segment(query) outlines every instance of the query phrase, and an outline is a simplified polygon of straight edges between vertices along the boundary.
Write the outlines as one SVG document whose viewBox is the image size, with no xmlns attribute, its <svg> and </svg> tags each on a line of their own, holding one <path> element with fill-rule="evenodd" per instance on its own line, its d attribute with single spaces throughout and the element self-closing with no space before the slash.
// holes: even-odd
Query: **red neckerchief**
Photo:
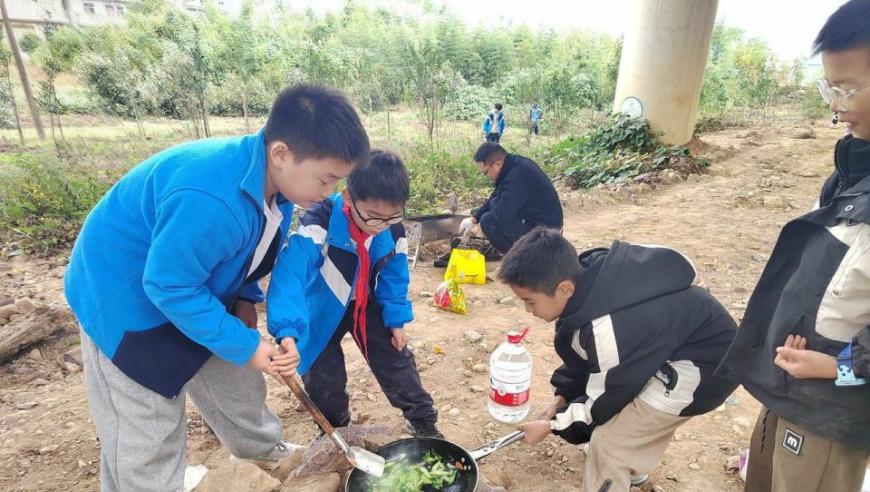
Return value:
<svg viewBox="0 0 870 492">
<path fill-rule="evenodd" d="M 359 259 L 359 266 L 355 289 L 354 324 L 352 334 L 357 343 L 363 348 L 363 356 L 368 362 L 366 323 L 366 313 L 368 297 L 368 287 L 370 272 L 370 257 L 365 245 L 366 241 L 371 235 L 361 230 L 354 220 L 348 203 L 342 209 L 348 220 L 350 236 L 355 242 Z"/>
</svg>

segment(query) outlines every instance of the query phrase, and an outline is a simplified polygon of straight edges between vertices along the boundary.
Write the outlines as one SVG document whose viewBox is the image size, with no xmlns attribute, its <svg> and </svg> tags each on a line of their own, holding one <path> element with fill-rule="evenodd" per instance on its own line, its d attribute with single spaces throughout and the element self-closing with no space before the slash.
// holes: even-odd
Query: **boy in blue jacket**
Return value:
<svg viewBox="0 0 870 492">
<path fill-rule="evenodd" d="M 412 352 L 408 348 L 404 325 L 413 319 L 412 305 L 408 299 L 409 272 L 407 258 L 407 241 L 402 223 L 404 206 L 410 196 L 409 176 L 400 158 L 392 153 L 374 151 L 369 162 L 355 167 L 343 192 L 313 207 L 302 217 L 298 230 L 292 234 L 273 272 L 268 295 L 267 310 L 269 332 L 279 340 L 294 339 L 301 359 L 298 370 L 311 397 L 334 427 L 350 424 L 349 400 L 346 390 L 347 377 L 341 340 L 349 331 L 391 404 L 402 411 L 413 435 L 443 437 L 436 427 L 437 414 L 431 396 L 423 389 Z M 306 303 L 295 302 L 295 293 L 304 289 Z"/>
<path fill-rule="evenodd" d="M 266 466 L 291 453 L 291 446 L 282 440 L 282 423 L 265 405 L 266 387 L 262 373 L 292 374 L 299 357 L 291 339 L 285 339 L 278 349 L 259 335 L 254 304 L 264 299 L 256 281 L 269 272 L 289 229 L 294 203 L 307 207 L 332 193 L 337 181 L 351 172 L 353 165 L 368 159 L 369 141 L 355 110 L 341 94 L 320 86 L 301 85 L 285 89 L 275 101 L 264 129 L 254 135 L 196 141 L 170 148 L 139 164 L 114 185 L 89 214 L 74 247 L 65 278 L 65 295 L 81 326 L 85 381 L 92 416 L 101 445 L 101 491 L 181 491 L 185 467 L 185 396 L 189 395 L 210 427 L 234 456 Z M 301 290 L 287 293 L 289 303 L 302 303 Z"/>
</svg>

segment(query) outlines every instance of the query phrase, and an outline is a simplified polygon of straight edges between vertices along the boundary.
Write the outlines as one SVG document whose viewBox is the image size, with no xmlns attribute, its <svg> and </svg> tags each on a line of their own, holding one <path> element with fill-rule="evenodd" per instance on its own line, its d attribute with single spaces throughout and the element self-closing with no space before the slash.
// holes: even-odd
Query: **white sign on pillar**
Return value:
<svg viewBox="0 0 870 492">
<path fill-rule="evenodd" d="M 630 118 L 635 119 L 639 118 L 643 116 L 643 104 L 637 97 L 629 96 L 624 99 L 620 106 L 620 112 L 627 114 Z"/>
</svg>

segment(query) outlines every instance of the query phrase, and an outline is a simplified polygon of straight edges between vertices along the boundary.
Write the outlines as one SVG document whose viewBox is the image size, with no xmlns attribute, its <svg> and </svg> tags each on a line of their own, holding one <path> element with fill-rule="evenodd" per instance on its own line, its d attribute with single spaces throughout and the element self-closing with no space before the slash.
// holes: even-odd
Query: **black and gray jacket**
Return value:
<svg viewBox="0 0 870 492">
<path fill-rule="evenodd" d="M 734 337 L 736 325 L 724 307 L 703 288 L 692 285 L 696 271 L 686 258 L 674 250 L 656 246 L 639 246 L 617 241 L 608 249 L 589 250 L 580 255 L 581 272 L 576 281 L 576 290 L 556 324 L 555 348 L 564 364 L 555 371 L 551 379 L 556 394 L 564 397 L 568 403 L 558 411 L 551 424 L 554 433 L 573 443 L 588 442 L 595 427 L 605 423 L 636 398 L 663 412 L 680 416 L 691 416 L 705 413 L 719 406 L 735 388 L 736 384 L 712 374 Z"/>
<path fill-rule="evenodd" d="M 836 387 L 832 380 L 810 379 L 797 380 L 774 364 L 775 348 L 782 345 L 789 333 L 807 337 L 807 348 L 836 356 L 850 343 L 856 375 L 867 377 L 870 342 L 870 200 L 870 142 L 848 137 L 837 143 L 835 154 L 835 171 L 823 187 L 818 206 L 811 212 L 791 221 L 783 228 L 769 261 L 751 297 L 737 337 L 722 364 L 720 373 L 738 381 L 756 398 L 777 415 L 815 432 L 870 451 L 870 385 Z"/>
</svg>

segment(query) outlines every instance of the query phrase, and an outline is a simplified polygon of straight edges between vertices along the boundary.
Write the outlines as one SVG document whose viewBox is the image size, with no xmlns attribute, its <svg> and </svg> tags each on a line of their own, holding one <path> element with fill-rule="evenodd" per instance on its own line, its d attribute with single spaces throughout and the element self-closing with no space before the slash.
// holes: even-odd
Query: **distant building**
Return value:
<svg viewBox="0 0 870 492">
<path fill-rule="evenodd" d="M 18 37 L 28 33 L 42 34 L 42 27 L 48 25 L 66 25 L 86 27 L 101 25 L 122 21 L 129 7 L 138 0 L 6 0 L 6 7 L 15 32 Z M 205 10 L 205 0 L 169 0 L 173 4 L 195 16 Z M 236 15 L 241 8 L 241 0 L 215 0 L 215 5 L 229 15 Z"/>
</svg>

